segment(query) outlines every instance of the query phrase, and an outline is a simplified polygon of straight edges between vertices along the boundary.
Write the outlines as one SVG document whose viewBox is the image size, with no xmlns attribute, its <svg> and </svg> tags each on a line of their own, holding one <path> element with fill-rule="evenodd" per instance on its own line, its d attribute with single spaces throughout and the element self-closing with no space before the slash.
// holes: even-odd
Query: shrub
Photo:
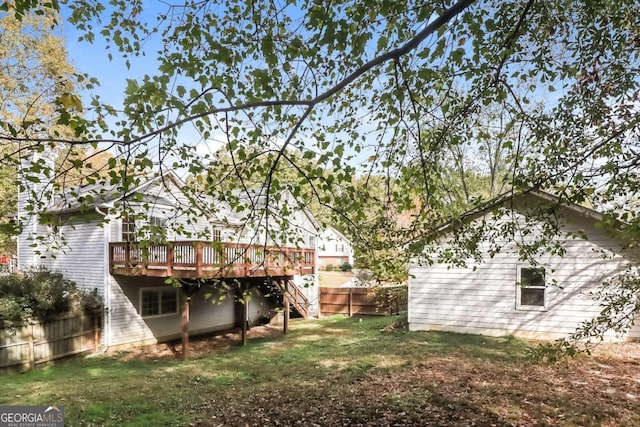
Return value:
<svg viewBox="0 0 640 427">
<path fill-rule="evenodd" d="M 325 270 L 328 271 L 333 271 L 334 269 L 334 265 L 332 264 L 328 264 L 327 266 L 326 264 Z"/>
<path fill-rule="evenodd" d="M 78 289 L 75 283 L 66 279 L 59 273 L 54 273 L 44 270 L 34 270 L 21 275 L 13 275 L 0 277 L 0 320 L 8 321 L 10 328 L 25 324 L 32 318 L 45 321 L 63 314 L 75 314 L 82 311 L 94 312 L 102 307 L 102 302 L 96 290 L 90 291 Z"/>
<path fill-rule="evenodd" d="M 340 266 L 340 270 L 344 272 L 348 272 L 352 270 L 353 268 L 353 266 L 347 262 L 346 262 L 341 265 Z"/>
</svg>

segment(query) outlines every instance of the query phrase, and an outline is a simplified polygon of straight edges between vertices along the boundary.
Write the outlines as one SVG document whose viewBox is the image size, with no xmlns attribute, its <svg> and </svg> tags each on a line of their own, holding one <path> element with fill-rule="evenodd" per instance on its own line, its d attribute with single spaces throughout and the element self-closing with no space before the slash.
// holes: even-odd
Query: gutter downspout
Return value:
<svg viewBox="0 0 640 427">
<path fill-rule="evenodd" d="M 109 268 L 109 240 L 110 236 L 111 222 L 107 217 L 107 213 L 100 210 L 99 206 L 96 205 L 94 208 L 97 213 L 102 216 L 105 220 L 103 228 L 103 255 L 104 259 L 103 266 L 103 290 L 104 306 L 103 311 L 104 315 L 103 330 L 103 335 L 102 340 L 105 348 L 109 348 L 111 344 L 111 284 Z"/>
</svg>

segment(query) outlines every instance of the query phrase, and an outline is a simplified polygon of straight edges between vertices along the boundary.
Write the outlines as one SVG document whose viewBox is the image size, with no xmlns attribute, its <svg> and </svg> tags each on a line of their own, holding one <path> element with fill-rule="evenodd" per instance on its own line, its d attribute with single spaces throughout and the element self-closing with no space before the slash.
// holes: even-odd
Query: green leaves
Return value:
<svg viewBox="0 0 640 427">
<path fill-rule="evenodd" d="M 418 255 L 438 225 L 506 191 L 534 187 L 561 194 L 565 200 L 611 211 L 612 217 L 626 217 L 634 228 L 640 221 L 634 213 L 640 183 L 634 172 L 639 161 L 637 99 L 640 90 L 637 18 L 640 5 L 630 0 L 603 2 L 550 2 L 492 1 L 471 5 L 454 14 L 446 4 L 378 0 L 323 2 L 229 0 L 213 7 L 207 2 L 191 2 L 147 8 L 139 1 L 111 1 L 108 10 L 98 1 L 69 2 L 70 19 L 89 41 L 101 36 L 109 46 L 108 54 L 132 63 L 145 54 L 146 75 L 135 79 L 129 73 L 121 112 L 95 98 L 91 103 L 77 97 L 75 87 L 63 87 L 46 97 L 56 108 L 51 121 L 43 111 L 19 120 L 1 118 L 3 136 L 29 141 L 29 137 L 65 139 L 113 139 L 121 147 L 107 163 L 109 181 L 127 188 L 134 183 L 130 171 L 158 172 L 170 167 L 185 173 L 194 198 L 202 193 L 229 204 L 236 211 L 258 216 L 290 194 L 302 199 L 325 222 L 334 223 L 360 241 L 360 246 L 395 255 L 398 248 L 410 248 L 403 255 Z M 441 15 L 443 24 L 419 43 L 408 42 Z M 202 154 L 202 147 L 215 138 L 222 151 Z M 481 247 L 482 236 L 471 233 L 466 248 Z M 232 190 L 261 197 L 247 204 Z M 24 92 L 20 78 L 1 86 Z M 24 11 L 35 3 L 18 2 Z M 452 258 L 469 253 L 452 251 Z"/>
<path fill-rule="evenodd" d="M 81 99 L 78 95 L 70 93 L 64 93 L 55 100 L 56 104 L 57 104 L 63 107 L 67 110 L 75 110 L 82 113 L 83 108 Z"/>
</svg>

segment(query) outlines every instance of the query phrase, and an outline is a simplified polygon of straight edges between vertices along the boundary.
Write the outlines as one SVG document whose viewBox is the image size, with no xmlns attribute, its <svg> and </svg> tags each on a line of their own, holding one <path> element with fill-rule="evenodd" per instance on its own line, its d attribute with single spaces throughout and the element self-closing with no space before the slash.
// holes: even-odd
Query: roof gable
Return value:
<svg viewBox="0 0 640 427">
<path fill-rule="evenodd" d="M 531 189 L 518 192 L 508 192 L 498 196 L 463 214 L 457 219 L 448 221 L 437 228 L 435 234 L 439 234 L 450 231 L 457 223 L 468 223 L 492 211 L 502 208 L 510 208 L 524 214 L 531 211 L 531 206 L 543 207 L 547 206 L 550 209 L 561 209 L 573 215 L 599 222 L 603 219 L 603 214 L 593 209 L 564 200 L 557 196 L 538 189 Z"/>
</svg>

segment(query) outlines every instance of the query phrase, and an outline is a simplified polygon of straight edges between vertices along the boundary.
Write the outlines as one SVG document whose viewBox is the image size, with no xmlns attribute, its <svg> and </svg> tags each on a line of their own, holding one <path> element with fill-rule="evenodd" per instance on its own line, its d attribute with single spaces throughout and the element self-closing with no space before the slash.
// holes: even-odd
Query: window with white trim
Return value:
<svg viewBox="0 0 640 427">
<path fill-rule="evenodd" d="M 156 288 L 144 288 L 140 290 L 140 314 L 144 317 L 169 315 L 178 314 L 178 303 L 179 299 L 178 294 L 178 288 L 168 287 L 158 287 Z"/>
<path fill-rule="evenodd" d="M 161 242 L 163 239 L 165 230 L 165 222 L 164 218 L 153 216 L 149 217 L 149 239 L 154 242 Z"/>
<path fill-rule="evenodd" d="M 220 229 L 217 229 L 213 228 L 212 231 L 212 241 L 215 242 L 221 242 L 222 240 L 222 233 Z"/>
<path fill-rule="evenodd" d="M 546 288 L 545 271 L 544 267 L 518 267 L 518 277 L 516 290 L 517 308 L 542 308 L 546 307 Z"/>
<path fill-rule="evenodd" d="M 126 215 L 121 218 L 121 229 L 122 241 L 135 241 L 135 235 L 136 229 L 135 220 L 131 217 Z"/>
</svg>

